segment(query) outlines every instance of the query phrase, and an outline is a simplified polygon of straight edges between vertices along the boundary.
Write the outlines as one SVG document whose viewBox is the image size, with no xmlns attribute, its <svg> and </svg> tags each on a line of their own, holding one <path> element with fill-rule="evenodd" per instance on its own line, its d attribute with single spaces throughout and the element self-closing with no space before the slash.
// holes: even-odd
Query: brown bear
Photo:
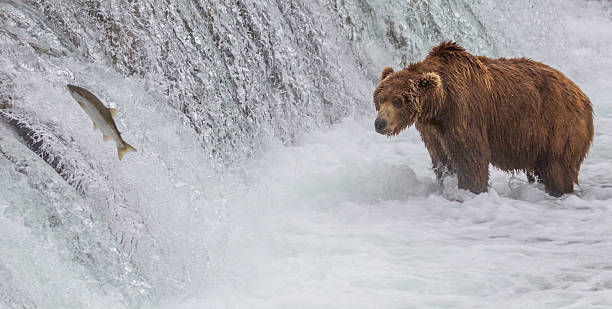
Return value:
<svg viewBox="0 0 612 309">
<path fill-rule="evenodd" d="M 573 185 L 578 183 L 578 174 L 580 166 L 588 151 L 593 138 L 592 106 L 588 98 L 577 85 L 560 72 L 546 65 L 526 58 L 496 59 L 472 55 L 455 42 L 447 41 L 432 49 L 423 61 L 414 63 L 396 73 L 390 66 L 383 70 L 380 81 L 373 94 L 377 116 L 374 127 L 378 133 L 390 136 L 396 135 L 414 123 L 431 157 L 433 168 L 439 181 L 448 173 L 457 174 L 459 188 L 469 190 L 476 194 L 487 191 L 489 175 L 488 170 L 489 164 L 508 172 L 522 171 L 526 173 L 530 182 L 538 181 L 543 182 L 548 193 L 555 196 L 573 192 Z"/>
</svg>

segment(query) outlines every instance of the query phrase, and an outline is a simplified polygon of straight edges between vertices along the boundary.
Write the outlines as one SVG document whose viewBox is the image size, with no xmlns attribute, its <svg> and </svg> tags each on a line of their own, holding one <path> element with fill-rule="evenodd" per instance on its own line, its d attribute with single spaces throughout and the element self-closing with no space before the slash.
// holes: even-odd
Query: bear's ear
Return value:
<svg viewBox="0 0 612 309">
<path fill-rule="evenodd" d="M 417 84 L 420 89 L 427 91 L 434 89 L 440 86 L 441 86 L 441 79 L 440 77 L 437 73 L 433 72 L 425 72 L 421 78 L 417 80 Z"/>
<path fill-rule="evenodd" d="M 390 74 L 394 72 L 394 69 L 391 67 L 385 67 L 382 72 L 381 76 L 381 80 L 383 80 Z"/>
</svg>

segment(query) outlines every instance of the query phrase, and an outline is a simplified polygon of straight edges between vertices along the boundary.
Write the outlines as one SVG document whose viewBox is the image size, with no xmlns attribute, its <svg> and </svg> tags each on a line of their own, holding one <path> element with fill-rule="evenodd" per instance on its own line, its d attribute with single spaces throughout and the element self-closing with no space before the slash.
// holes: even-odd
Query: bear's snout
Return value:
<svg viewBox="0 0 612 309">
<path fill-rule="evenodd" d="M 385 129 L 387 125 L 387 121 L 383 118 L 379 118 L 376 118 L 374 125 L 375 125 L 376 132 L 383 134 L 385 133 Z"/>
</svg>

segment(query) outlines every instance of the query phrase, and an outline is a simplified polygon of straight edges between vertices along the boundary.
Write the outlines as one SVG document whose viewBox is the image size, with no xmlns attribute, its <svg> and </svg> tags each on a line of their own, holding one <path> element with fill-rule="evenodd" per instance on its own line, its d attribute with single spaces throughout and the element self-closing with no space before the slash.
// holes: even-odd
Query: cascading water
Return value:
<svg viewBox="0 0 612 309">
<path fill-rule="evenodd" d="M 388 199 L 403 200 L 432 194 L 432 182 L 418 177 L 429 177 L 427 156 L 412 133 L 409 142 L 411 169 L 376 164 L 373 174 L 337 140 L 353 141 L 378 154 L 371 134 L 360 140 L 347 133 L 364 134 L 362 127 L 344 124 L 336 141 L 323 133 L 315 142 L 310 132 L 338 125 L 347 116 L 370 122 L 371 92 L 381 69 L 389 64 L 398 67 L 422 58 L 430 47 L 445 39 L 457 40 L 474 54 L 515 55 L 546 46 L 542 38 L 561 37 L 555 23 L 555 8 L 548 2 L 497 3 L 488 1 L 321 1 L 219 1 L 185 0 L 91 1 L 0 0 L 0 304 L 14 308 L 153 307 L 169 303 L 171 308 L 189 298 L 209 298 L 208 307 L 266 307 L 272 303 L 258 299 L 281 299 L 278 306 L 328 307 L 329 303 L 287 292 L 287 300 L 259 294 L 248 277 L 259 278 L 266 270 L 277 275 L 295 265 L 254 267 L 254 262 L 284 257 L 288 251 L 301 253 L 300 241 L 277 234 L 279 222 L 300 216 L 311 205 L 320 212 L 300 228 L 286 227 L 288 236 L 327 220 L 319 214 L 343 211 L 329 205 L 358 204 L 356 209 Z M 83 86 L 120 111 L 116 122 L 125 139 L 139 150 L 118 161 L 113 143 L 105 143 L 65 88 L 68 83 Z M 495 21 L 508 22 L 529 18 L 531 10 L 539 13 L 537 29 L 512 31 L 496 25 Z M 235 297 L 235 290 L 253 291 L 250 302 L 216 301 L 216 297 Z M 563 63 L 560 54 L 534 51 L 534 55 Z M 281 281 L 260 281 L 282 296 Z M 288 281 L 292 285 L 314 292 L 313 287 Z M 359 188 L 367 185 L 371 190 L 360 195 Z M 322 166 L 335 169 L 328 175 Z M 356 249 L 339 245 L 347 252 Z"/>
</svg>

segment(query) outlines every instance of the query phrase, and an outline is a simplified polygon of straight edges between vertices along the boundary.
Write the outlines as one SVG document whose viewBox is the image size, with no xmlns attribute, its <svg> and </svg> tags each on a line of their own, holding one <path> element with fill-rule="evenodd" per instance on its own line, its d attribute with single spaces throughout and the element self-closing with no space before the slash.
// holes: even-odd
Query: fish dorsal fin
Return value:
<svg viewBox="0 0 612 309">
<path fill-rule="evenodd" d="M 93 128 L 95 132 L 98 128 L 97 124 L 94 122 L 93 123 Z"/>
<path fill-rule="evenodd" d="M 110 140 L 111 138 L 108 136 L 104 134 L 103 135 L 103 140 L 106 141 Z"/>
<path fill-rule="evenodd" d="M 110 108 L 108 109 L 110 113 L 112 118 L 114 119 L 117 113 L 117 110 L 114 108 Z"/>
</svg>

